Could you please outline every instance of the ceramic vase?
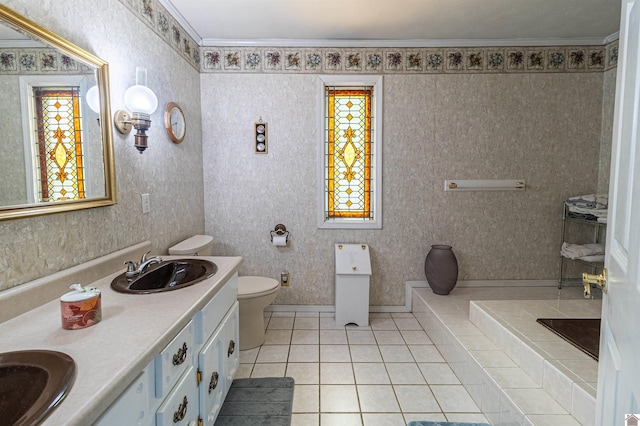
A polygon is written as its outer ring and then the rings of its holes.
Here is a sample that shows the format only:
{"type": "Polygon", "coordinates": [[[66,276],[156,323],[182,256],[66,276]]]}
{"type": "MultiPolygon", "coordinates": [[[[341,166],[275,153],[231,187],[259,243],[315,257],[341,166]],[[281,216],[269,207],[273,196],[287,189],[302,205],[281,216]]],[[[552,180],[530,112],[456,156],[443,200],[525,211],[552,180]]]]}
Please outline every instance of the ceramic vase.
{"type": "Polygon", "coordinates": [[[426,257],[425,264],[425,274],[429,285],[435,294],[446,295],[450,293],[457,283],[458,271],[458,265],[456,257],[451,246],[445,245],[432,245],[430,250],[426,257]]]}

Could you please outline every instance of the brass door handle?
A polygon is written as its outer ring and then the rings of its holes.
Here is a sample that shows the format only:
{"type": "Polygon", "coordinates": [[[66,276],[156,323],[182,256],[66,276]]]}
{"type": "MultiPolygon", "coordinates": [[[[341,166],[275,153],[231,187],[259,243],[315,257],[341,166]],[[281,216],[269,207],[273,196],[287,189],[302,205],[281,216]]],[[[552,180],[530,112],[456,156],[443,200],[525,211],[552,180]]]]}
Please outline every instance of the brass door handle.
{"type": "Polygon", "coordinates": [[[182,403],[179,405],[178,410],[174,412],[173,421],[175,423],[177,423],[184,419],[186,415],[187,411],[187,407],[188,403],[187,396],[185,395],[182,403]]]}
{"type": "Polygon", "coordinates": [[[217,371],[212,373],[210,383],[208,389],[208,393],[210,394],[212,390],[213,390],[217,387],[219,379],[219,375],[217,371]]]}
{"type": "Polygon", "coordinates": [[[604,294],[606,291],[607,269],[604,267],[601,274],[594,274],[582,273],[582,281],[584,289],[584,297],[588,299],[591,295],[590,289],[592,284],[597,286],[601,288],[604,294]]]}
{"type": "Polygon", "coordinates": [[[179,349],[177,353],[173,355],[172,361],[173,365],[177,366],[182,364],[186,359],[188,348],[186,344],[186,342],[184,342],[182,347],[179,349]]]}

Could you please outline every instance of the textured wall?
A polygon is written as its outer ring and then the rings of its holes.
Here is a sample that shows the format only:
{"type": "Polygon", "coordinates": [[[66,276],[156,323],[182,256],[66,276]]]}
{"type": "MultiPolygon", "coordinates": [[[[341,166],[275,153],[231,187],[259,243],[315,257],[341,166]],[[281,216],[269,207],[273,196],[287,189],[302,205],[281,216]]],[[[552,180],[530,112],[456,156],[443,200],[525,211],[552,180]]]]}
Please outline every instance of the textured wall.
{"type": "Polygon", "coordinates": [[[616,72],[598,73],[385,76],[384,133],[384,229],[361,231],[318,230],[316,226],[317,77],[313,75],[287,75],[209,74],[201,76],[121,2],[52,1],[4,0],[4,4],[41,23],[110,63],[112,111],[123,107],[122,92],[134,82],[135,65],[149,68],[149,84],[160,97],[160,108],[153,116],[149,150],[140,156],[134,149],[132,136],[115,135],[118,205],[111,207],[0,223],[0,289],[11,287],[145,239],[151,239],[155,251],[162,251],[185,236],[205,231],[215,236],[218,253],[246,256],[241,272],[275,276],[284,268],[292,272],[292,286],[282,290],[276,303],[325,304],[333,303],[333,244],[337,242],[365,242],[371,245],[374,270],[371,303],[378,305],[403,304],[405,280],[424,279],[423,261],[431,243],[451,243],[459,257],[461,279],[555,279],[557,272],[561,201],[568,196],[595,191],[598,187],[598,168],[601,140],[606,124],[602,124],[603,98],[610,99],[616,72]],[[443,193],[443,179],[522,178],[530,185],[525,193],[443,193]],[[188,116],[188,139],[180,145],[172,145],[162,130],[162,107],[169,101],[179,101],[188,116]],[[252,123],[262,116],[270,125],[269,155],[254,155],[251,143],[252,123]],[[285,249],[269,245],[269,231],[282,222],[294,233],[291,245],[285,249]],[[151,214],[141,214],[140,193],[151,193],[151,214]]]}
{"type": "Polygon", "coordinates": [[[617,72],[617,68],[609,70],[604,73],[603,94],[603,106],[601,143],[598,190],[599,193],[608,193],[610,180],[610,166],[612,142],[615,99],[615,92],[617,72]]]}
{"type": "Polygon", "coordinates": [[[114,131],[118,204],[110,207],[24,219],[0,222],[0,290],[14,286],[147,239],[151,240],[155,251],[164,251],[172,244],[190,235],[204,232],[200,92],[199,73],[166,43],[162,41],[125,6],[116,1],[92,2],[77,0],[62,0],[54,1],[4,0],[3,4],[32,19],[108,62],[110,67],[111,99],[112,111],[123,108],[122,96],[126,88],[135,83],[135,66],[145,66],[148,70],[148,84],[158,95],[160,108],[151,116],[153,123],[149,133],[149,149],[141,156],[133,146],[133,135],[123,136],[114,131]],[[183,108],[187,117],[187,139],[180,145],[172,144],[165,133],[163,122],[164,104],[176,100],[183,108]],[[151,212],[145,215],[141,213],[140,193],[150,193],[151,212]]]}
{"type": "Polygon", "coordinates": [[[318,105],[317,77],[312,75],[201,75],[202,93],[206,231],[215,237],[217,252],[245,256],[240,273],[277,277],[283,268],[291,272],[291,287],[281,289],[276,304],[333,304],[334,269],[333,244],[341,241],[370,243],[373,266],[371,301],[372,305],[403,305],[405,280],[424,280],[423,262],[431,244],[442,243],[453,245],[460,267],[460,279],[557,279],[561,207],[563,200],[572,195],[594,192],[597,188],[601,130],[603,90],[603,73],[561,74],[477,75],[386,75],[384,79],[383,194],[384,228],[380,230],[317,230],[316,222],[317,109],[318,105]],[[528,186],[526,192],[480,192],[444,193],[444,179],[510,179],[525,178],[528,186]],[[269,123],[269,154],[253,154],[252,128],[260,116],[269,123]],[[269,245],[269,231],[278,223],[284,223],[292,233],[292,243],[285,249],[269,245]]]}
{"type": "Polygon", "coordinates": [[[1,75],[0,80],[0,91],[3,95],[3,101],[0,107],[2,118],[0,122],[0,132],[3,142],[3,147],[0,151],[0,183],[0,205],[10,205],[26,203],[27,199],[23,134],[21,117],[19,84],[18,75],[1,75]]]}

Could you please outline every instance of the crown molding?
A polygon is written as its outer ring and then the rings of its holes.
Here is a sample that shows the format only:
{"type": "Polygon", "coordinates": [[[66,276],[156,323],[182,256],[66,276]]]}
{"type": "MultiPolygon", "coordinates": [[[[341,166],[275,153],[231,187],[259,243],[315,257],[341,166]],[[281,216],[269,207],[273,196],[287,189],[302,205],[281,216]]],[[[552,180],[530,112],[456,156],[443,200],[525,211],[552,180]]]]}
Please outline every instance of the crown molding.
{"type": "Polygon", "coordinates": [[[47,48],[51,47],[35,40],[0,40],[0,48],[37,48],[39,49],[47,48]]]}
{"type": "Polygon", "coordinates": [[[182,27],[189,35],[198,45],[202,46],[202,37],[195,30],[190,24],[181,14],[175,7],[171,1],[167,0],[157,0],[167,11],[182,27]]]}
{"type": "Polygon", "coordinates": [[[619,32],[616,32],[604,38],[605,43],[603,44],[608,44],[617,41],[619,38],[619,32]]]}
{"type": "Polygon", "coordinates": [[[200,40],[199,44],[203,47],[270,47],[274,46],[285,47],[352,47],[371,48],[390,47],[394,48],[405,47],[427,48],[456,47],[510,47],[549,46],[583,46],[604,45],[618,38],[618,34],[616,33],[604,38],[599,37],[587,38],[555,39],[457,39],[423,40],[414,39],[408,40],[336,40],[302,39],[264,39],[242,40],[216,39],[209,38],[200,40]]]}

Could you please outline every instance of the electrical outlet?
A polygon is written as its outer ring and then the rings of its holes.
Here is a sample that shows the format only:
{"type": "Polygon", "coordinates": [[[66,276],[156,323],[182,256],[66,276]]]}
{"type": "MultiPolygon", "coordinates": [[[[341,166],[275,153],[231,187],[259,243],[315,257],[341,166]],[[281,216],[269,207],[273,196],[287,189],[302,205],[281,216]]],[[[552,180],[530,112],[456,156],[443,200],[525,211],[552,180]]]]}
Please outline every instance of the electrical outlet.
{"type": "Polygon", "coordinates": [[[281,286],[289,286],[290,280],[290,275],[287,270],[280,273],[282,274],[281,275],[280,278],[281,286]]]}
{"type": "Polygon", "coordinates": [[[149,195],[150,194],[146,193],[141,194],[142,214],[146,214],[150,212],[150,200],[149,195]]]}

